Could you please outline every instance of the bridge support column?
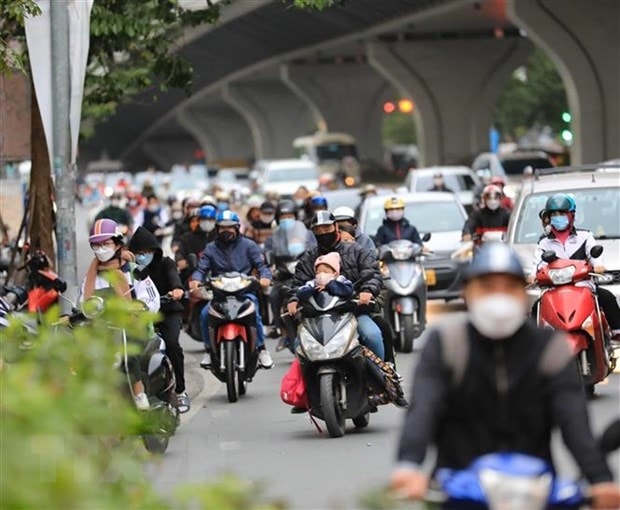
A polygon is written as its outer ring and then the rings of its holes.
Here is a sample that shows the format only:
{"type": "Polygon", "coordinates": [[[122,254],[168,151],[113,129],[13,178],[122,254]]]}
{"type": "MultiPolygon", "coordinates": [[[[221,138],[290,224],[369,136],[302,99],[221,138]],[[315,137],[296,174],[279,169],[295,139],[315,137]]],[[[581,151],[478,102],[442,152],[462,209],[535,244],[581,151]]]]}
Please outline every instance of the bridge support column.
{"type": "Polygon", "coordinates": [[[251,132],[254,144],[256,158],[288,158],[294,155],[292,143],[296,137],[304,135],[313,130],[313,120],[310,112],[305,104],[280,82],[272,81],[255,81],[251,83],[236,83],[227,85],[223,91],[224,100],[245,119],[251,132]]]}
{"type": "Polygon", "coordinates": [[[405,96],[414,100],[416,107],[415,116],[420,152],[420,165],[461,164],[469,165],[476,154],[489,149],[488,132],[492,122],[492,108],[502,89],[514,69],[523,64],[533,49],[532,43],[522,38],[476,39],[405,41],[390,43],[369,43],[367,47],[369,63],[405,96]]]}
{"type": "Polygon", "coordinates": [[[556,65],[563,79],[567,94],[572,120],[572,129],[574,140],[571,152],[572,162],[577,164],[598,162],[620,157],[620,66],[620,3],[616,0],[598,0],[594,3],[587,0],[547,0],[534,2],[529,0],[512,0],[508,5],[508,16],[516,24],[526,30],[529,37],[546,52],[556,65]]]}
{"type": "Polygon", "coordinates": [[[324,120],[323,128],[333,132],[343,132],[353,135],[356,139],[361,156],[381,162],[383,158],[382,133],[382,104],[391,90],[391,86],[366,63],[358,64],[310,64],[306,65],[286,64],[281,69],[281,76],[285,83],[304,100],[309,102],[313,111],[324,120]]]}
{"type": "Polygon", "coordinates": [[[197,140],[206,156],[207,163],[221,162],[223,160],[238,160],[245,159],[249,160],[254,158],[254,147],[251,133],[245,120],[233,109],[223,104],[195,105],[191,110],[187,109],[181,110],[177,115],[178,122],[197,140]]]}

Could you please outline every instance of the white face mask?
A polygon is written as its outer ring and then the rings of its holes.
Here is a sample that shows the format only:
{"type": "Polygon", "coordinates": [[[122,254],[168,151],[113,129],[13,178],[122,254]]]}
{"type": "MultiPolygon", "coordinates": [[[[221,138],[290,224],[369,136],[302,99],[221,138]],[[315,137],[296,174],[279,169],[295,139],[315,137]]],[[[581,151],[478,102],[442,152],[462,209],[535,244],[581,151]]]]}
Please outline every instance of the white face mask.
{"type": "Polygon", "coordinates": [[[215,227],[215,222],[211,220],[201,220],[199,225],[200,225],[201,230],[205,232],[211,232],[215,227]]]}
{"type": "Polygon", "coordinates": [[[318,285],[325,286],[331,281],[335,279],[335,275],[329,273],[321,272],[316,274],[316,278],[315,278],[317,286],[318,285]]]}
{"type": "Polygon", "coordinates": [[[507,338],[514,334],[526,321],[527,309],[527,303],[509,295],[498,293],[479,298],[468,304],[469,311],[468,314],[470,321],[479,332],[486,337],[496,340],[507,338]]]}
{"type": "Polygon", "coordinates": [[[486,202],[486,207],[491,210],[496,210],[499,208],[501,201],[498,199],[487,199],[486,202]]]}
{"type": "Polygon", "coordinates": [[[271,224],[273,221],[275,217],[274,215],[261,214],[260,217],[261,222],[265,224],[271,224]]]}
{"type": "Polygon", "coordinates": [[[97,259],[101,262],[106,262],[113,258],[116,252],[116,248],[108,248],[101,246],[103,247],[98,247],[93,250],[97,259]]]}
{"type": "Polygon", "coordinates": [[[404,210],[390,210],[388,211],[387,212],[387,218],[393,221],[400,221],[404,216],[404,210]]]}

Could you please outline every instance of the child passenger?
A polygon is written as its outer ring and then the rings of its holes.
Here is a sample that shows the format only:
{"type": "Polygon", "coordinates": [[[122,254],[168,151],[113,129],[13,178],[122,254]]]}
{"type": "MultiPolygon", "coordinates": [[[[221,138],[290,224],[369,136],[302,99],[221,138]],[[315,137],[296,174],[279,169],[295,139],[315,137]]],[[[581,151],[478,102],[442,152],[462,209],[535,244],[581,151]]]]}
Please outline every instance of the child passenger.
{"type": "Polygon", "coordinates": [[[339,253],[335,252],[330,252],[325,255],[318,257],[315,262],[315,279],[308,282],[297,290],[296,295],[300,301],[308,299],[316,293],[321,292],[326,292],[332,295],[344,298],[352,297],[354,290],[352,282],[340,274],[341,257],[339,253]]]}

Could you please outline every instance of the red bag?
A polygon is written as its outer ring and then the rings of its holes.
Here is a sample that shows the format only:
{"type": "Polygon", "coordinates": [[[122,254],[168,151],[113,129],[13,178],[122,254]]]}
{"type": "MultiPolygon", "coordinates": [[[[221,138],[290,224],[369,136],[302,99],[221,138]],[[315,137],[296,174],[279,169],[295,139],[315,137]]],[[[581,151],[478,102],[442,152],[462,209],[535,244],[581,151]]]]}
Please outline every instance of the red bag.
{"type": "Polygon", "coordinates": [[[280,396],[283,402],[296,407],[309,408],[309,404],[306,392],[305,382],[304,381],[300,363],[296,357],[289,369],[282,379],[280,391],[280,396]]]}

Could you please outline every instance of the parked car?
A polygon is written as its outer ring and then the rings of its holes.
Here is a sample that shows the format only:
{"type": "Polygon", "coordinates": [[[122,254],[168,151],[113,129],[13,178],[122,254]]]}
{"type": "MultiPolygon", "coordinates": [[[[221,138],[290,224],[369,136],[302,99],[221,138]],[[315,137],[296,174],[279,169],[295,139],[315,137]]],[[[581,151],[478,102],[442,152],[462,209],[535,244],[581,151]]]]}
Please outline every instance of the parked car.
{"type": "MultiPolygon", "coordinates": [[[[466,211],[455,194],[439,192],[420,192],[418,193],[398,194],[405,202],[405,216],[418,230],[421,236],[431,232],[431,238],[425,245],[434,253],[424,261],[428,288],[428,299],[441,299],[450,300],[460,297],[461,266],[459,262],[451,258],[451,254],[461,246],[461,232],[467,217],[466,211]]],[[[373,238],[385,218],[384,207],[386,196],[379,195],[367,199],[361,207],[359,222],[362,231],[373,238]]]]}
{"type": "Polygon", "coordinates": [[[290,198],[300,186],[304,186],[310,190],[315,190],[318,188],[319,170],[316,164],[310,160],[292,159],[281,159],[277,160],[268,160],[258,162],[256,166],[257,173],[256,186],[256,191],[261,194],[276,193],[282,198],[290,198]]]}
{"type": "MultiPolygon", "coordinates": [[[[606,287],[620,298],[620,164],[615,168],[602,168],[598,165],[557,168],[540,171],[534,180],[524,185],[512,214],[506,237],[507,241],[516,251],[525,267],[531,271],[534,263],[533,259],[536,246],[543,233],[539,212],[544,208],[548,198],[555,193],[568,193],[575,199],[577,206],[575,227],[592,231],[597,241],[604,249],[603,257],[605,262],[606,271],[613,276],[613,283],[606,287]]],[[[532,301],[538,297],[538,289],[533,289],[528,292],[532,301]]]]}
{"type": "Polygon", "coordinates": [[[413,169],[409,171],[405,181],[405,187],[411,192],[425,192],[429,190],[433,187],[433,176],[437,174],[442,174],[444,180],[445,186],[454,192],[468,213],[471,211],[474,197],[474,189],[480,184],[480,180],[470,168],[465,166],[436,166],[432,167],[413,169]]]}

